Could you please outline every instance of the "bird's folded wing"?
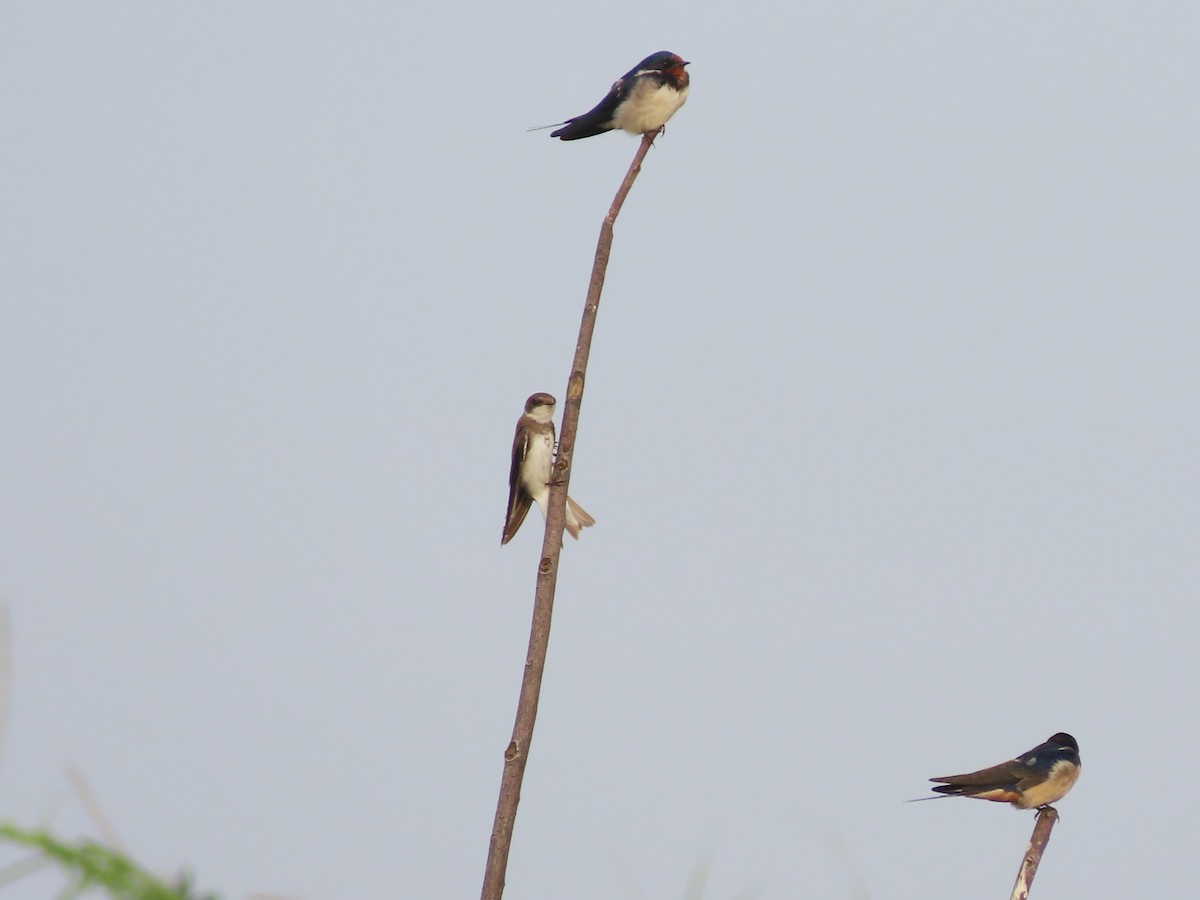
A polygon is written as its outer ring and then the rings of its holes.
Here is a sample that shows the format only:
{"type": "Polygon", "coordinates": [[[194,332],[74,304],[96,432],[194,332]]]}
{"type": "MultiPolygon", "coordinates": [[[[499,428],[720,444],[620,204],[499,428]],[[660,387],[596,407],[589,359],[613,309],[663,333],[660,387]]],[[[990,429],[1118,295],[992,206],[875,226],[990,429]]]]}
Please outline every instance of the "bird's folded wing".
{"type": "Polygon", "coordinates": [[[930,781],[968,787],[976,787],[1006,785],[1015,785],[1023,779],[1033,774],[1029,768],[1015,760],[1011,760],[1001,764],[971,773],[930,778],[930,781]]]}

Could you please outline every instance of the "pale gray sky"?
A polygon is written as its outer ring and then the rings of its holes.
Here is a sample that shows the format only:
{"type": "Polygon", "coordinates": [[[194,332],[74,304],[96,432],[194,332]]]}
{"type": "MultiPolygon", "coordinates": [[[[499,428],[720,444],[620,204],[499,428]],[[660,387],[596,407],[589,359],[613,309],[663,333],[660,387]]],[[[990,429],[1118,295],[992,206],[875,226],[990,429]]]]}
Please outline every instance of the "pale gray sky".
{"type": "MultiPolygon", "coordinates": [[[[956,898],[1006,895],[1034,816],[982,802],[903,803],[926,793],[928,777],[993,764],[1064,729],[1079,738],[1084,765],[1034,888],[1040,897],[1185,896],[1194,892],[1199,551],[1200,114],[1196,103],[1195,3],[695,3],[323,4],[296,3],[8,2],[0,11],[0,248],[0,587],[10,614],[15,680],[0,775],[0,816],[73,836],[91,831],[61,772],[79,766],[132,852],[160,871],[186,865],[229,899],[267,891],[313,900],[476,896],[522,667],[540,536],[536,514],[509,547],[499,547],[512,427],[529,392],[563,394],[599,223],[637,142],[617,134],[566,145],[525,129],[586,111],[629,65],[662,48],[692,59],[692,95],[652,153],[619,222],[585,397],[571,492],[599,521],[565,552],[542,709],[523,794],[506,896],[534,900],[679,899],[694,864],[712,861],[705,898],[956,898]]],[[[47,898],[59,881],[44,874],[0,896],[47,898]]]]}

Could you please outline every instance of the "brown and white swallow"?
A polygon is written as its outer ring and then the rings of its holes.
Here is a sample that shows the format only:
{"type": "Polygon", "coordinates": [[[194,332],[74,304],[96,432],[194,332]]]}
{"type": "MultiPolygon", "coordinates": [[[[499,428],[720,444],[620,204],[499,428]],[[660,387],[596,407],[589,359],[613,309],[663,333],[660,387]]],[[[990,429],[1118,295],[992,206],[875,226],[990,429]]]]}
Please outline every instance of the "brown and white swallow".
{"type": "MultiPolygon", "coordinates": [[[[1020,756],[994,766],[966,774],[936,777],[929,780],[941,783],[931,789],[942,796],[962,796],[998,802],[1007,802],[1020,809],[1042,808],[1057,802],[1075,785],[1081,770],[1078,742],[1070,734],[1060,732],[1020,756]]],[[[940,799],[936,797],[926,797],[921,800],[940,799]]]]}
{"type": "MultiPolygon", "coordinates": [[[[555,398],[547,393],[539,392],[532,395],[526,401],[524,414],[518,419],[513,444],[509,483],[510,488],[506,517],[502,534],[502,545],[510,541],[521,526],[532,503],[536,502],[545,517],[547,510],[550,481],[555,452],[556,430],[552,420],[556,404],[555,398]]],[[[567,497],[565,529],[576,540],[582,527],[594,526],[596,520],[572,499],[567,497]]]]}

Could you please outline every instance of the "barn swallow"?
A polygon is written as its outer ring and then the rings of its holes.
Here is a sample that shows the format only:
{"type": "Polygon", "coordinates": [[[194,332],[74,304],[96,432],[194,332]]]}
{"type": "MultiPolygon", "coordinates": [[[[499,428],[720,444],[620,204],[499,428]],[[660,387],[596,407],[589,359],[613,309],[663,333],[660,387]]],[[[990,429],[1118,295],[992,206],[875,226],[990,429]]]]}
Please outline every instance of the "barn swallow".
{"type": "MultiPolygon", "coordinates": [[[[510,488],[506,518],[502,534],[502,545],[510,541],[521,526],[532,503],[536,501],[544,517],[547,513],[550,477],[555,453],[556,432],[552,419],[556,404],[555,398],[547,393],[538,392],[532,395],[526,401],[524,414],[518,420],[513,443],[510,473],[510,488]]],[[[572,537],[577,539],[581,528],[595,525],[594,519],[568,495],[566,506],[565,528],[572,537]]]]}
{"type": "MultiPolygon", "coordinates": [[[[1078,744],[1071,735],[1059,732],[1046,741],[1014,759],[972,773],[931,778],[933,782],[942,783],[931,789],[943,796],[965,796],[997,802],[1007,802],[1020,809],[1044,808],[1060,800],[1074,785],[1080,773],[1081,767],[1078,744]]],[[[933,796],[919,799],[940,799],[933,796]]]]}
{"type": "Polygon", "coordinates": [[[617,129],[633,134],[657,133],[687,99],[690,79],[685,69],[690,63],[674,53],[662,50],[646,58],[615,82],[606,96],[591,111],[567,120],[551,136],[567,141],[581,139],[617,129]]]}

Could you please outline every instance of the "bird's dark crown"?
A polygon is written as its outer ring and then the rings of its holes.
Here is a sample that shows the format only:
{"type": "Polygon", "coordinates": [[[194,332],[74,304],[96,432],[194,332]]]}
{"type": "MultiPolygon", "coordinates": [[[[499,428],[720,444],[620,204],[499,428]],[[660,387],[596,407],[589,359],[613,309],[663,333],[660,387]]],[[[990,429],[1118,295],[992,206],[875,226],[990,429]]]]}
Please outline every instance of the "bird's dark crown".
{"type": "Polygon", "coordinates": [[[1053,744],[1066,748],[1078,753],[1079,747],[1075,738],[1069,734],[1060,732],[1049,738],[1047,742],[1053,744]]]}
{"type": "Polygon", "coordinates": [[[525,413],[531,413],[535,408],[545,406],[554,407],[556,404],[556,400],[552,395],[542,392],[531,394],[525,403],[525,413]]]}
{"type": "Polygon", "coordinates": [[[686,66],[690,64],[675,53],[668,51],[659,51],[647,57],[638,65],[634,71],[647,70],[656,70],[665,71],[678,66],[686,66]]]}

